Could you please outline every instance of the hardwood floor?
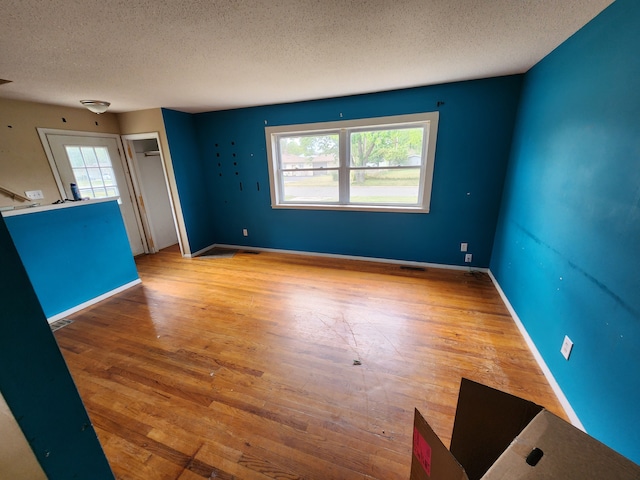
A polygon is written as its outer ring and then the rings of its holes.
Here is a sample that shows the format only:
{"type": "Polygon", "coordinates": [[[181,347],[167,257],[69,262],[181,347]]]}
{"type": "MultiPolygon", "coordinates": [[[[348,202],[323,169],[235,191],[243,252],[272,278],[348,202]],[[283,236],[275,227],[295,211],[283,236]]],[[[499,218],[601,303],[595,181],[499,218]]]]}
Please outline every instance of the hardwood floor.
{"type": "Polygon", "coordinates": [[[392,265],[271,253],[238,253],[232,258],[182,259],[176,247],[136,259],[142,284],[69,317],[75,321],[55,334],[117,479],[356,479],[407,480],[411,458],[413,409],[417,407],[448,446],[461,378],[466,377],[534,401],[565,418],[561,408],[487,275],[435,269],[416,271],[392,265]]]}

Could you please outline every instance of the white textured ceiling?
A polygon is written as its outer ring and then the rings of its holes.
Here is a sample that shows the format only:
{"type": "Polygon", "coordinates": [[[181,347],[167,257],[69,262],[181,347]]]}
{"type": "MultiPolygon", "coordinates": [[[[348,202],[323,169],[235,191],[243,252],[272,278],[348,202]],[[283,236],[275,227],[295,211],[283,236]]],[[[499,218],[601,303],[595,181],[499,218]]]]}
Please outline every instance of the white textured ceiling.
{"type": "Polygon", "coordinates": [[[0,97],[79,107],[79,99],[109,100],[115,113],[163,106],[189,112],[196,112],[331,97],[525,72],[605,8],[611,0],[187,0],[0,0],[0,78],[13,81],[0,87],[0,97]]]}

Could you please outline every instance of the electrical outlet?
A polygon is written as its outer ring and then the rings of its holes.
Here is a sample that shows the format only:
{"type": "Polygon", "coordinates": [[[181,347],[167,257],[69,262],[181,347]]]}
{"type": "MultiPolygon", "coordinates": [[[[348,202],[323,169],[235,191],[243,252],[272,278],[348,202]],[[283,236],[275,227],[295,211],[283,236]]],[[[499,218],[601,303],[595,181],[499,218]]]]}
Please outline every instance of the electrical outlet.
{"type": "Polygon", "coordinates": [[[571,339],[567,336],[565,335],[563,343],[560,351],[566,360],[569,360],[570,355],[574,344],[573,343],[571,339]]]}
{"type": "Polygon", "coordinates": [[[460,251],[463,252],[467,252],[468,248],[468,243],[465,242],[460,244],[460,251]]]}
{"type": "Polygon", "coordinates": [[[30,199],[35,200],[44,198],[43,194],[41,190],[36,190],[32,191],[25,191],[25,196],[30,199]]]}
{"type": "Polygon", "coordinates": [[[247,237],[248,235],[248,231],[245,227],[242,231],[244,237],[247,237]]]}
{"type": "Polygon", "coordinates": [[[469,263],[472,262],[472,254],[468,253],[466,254],[465,255],[465,263],[469,263]]]}

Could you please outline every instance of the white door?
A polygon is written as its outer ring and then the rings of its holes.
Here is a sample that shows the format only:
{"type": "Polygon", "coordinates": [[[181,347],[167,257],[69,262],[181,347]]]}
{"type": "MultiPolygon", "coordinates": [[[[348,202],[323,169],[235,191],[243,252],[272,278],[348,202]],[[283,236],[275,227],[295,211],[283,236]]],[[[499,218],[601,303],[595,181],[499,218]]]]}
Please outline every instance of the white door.
{"type": "Polygon", "coordinates": [[[138,219],[132,200],[127,179],[119,149],[117,136],[103,136],[71,134],[47,131],[41,131],[39,135],[44,136],[49,147],[53,161],[52,167],[57,175],[56,179],[63,198],[72,199],[71,183],[76,183],[82,198],[96,198],[119,197],[119,203],[130,245],[134,255],[145,253],[138,219]]]}

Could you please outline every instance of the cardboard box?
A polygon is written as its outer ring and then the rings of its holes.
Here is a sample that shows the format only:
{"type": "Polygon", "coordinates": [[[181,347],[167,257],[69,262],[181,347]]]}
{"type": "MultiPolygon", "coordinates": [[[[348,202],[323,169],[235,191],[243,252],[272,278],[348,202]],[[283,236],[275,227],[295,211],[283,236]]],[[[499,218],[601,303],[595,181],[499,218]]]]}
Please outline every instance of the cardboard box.
{"type": "Polygon", "coordinates": [[[416,408],[414,421],[413,450],[410,480],[504,480],[539,479],[584,480],[593,479],[640,480],[640,467],[575,427],[535,403],[462,378],[450,449],[446,448],[416,408]]]}

